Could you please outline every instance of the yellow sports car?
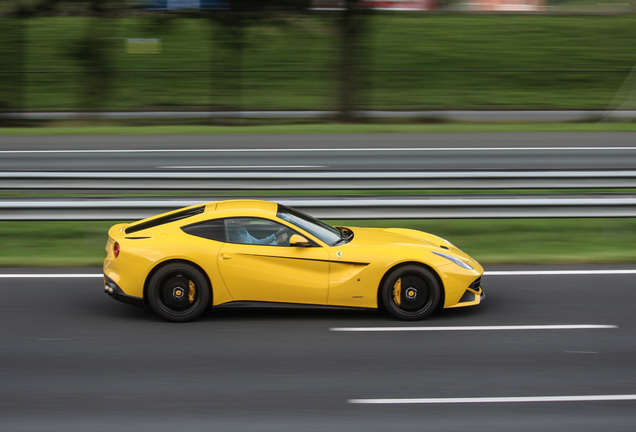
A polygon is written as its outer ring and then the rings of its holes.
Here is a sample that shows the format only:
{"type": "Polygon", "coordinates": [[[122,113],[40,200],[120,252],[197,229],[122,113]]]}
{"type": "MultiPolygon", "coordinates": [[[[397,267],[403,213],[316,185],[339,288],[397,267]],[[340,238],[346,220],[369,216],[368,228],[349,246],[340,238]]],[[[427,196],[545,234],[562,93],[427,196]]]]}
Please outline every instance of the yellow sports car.
{"type": "Polygon", "coordinates": [[[334,227],[292,208],[271,202],[251,200],[231,200],[195,205],[129,224],[117,224],[110,229],[103,269],[106,292],[115,299],[134,304],[148,303],[159,316],[169,321],[182,322],[194,319],[210,307],[235,302],[270,302],[386,309],[391,315],[404,320],[418,320],[427,316],[439,307],[452,308],[479,304],[484,295],[480,283],[484,268],[472,258],[444,239],[417,230],[334,227]]]}

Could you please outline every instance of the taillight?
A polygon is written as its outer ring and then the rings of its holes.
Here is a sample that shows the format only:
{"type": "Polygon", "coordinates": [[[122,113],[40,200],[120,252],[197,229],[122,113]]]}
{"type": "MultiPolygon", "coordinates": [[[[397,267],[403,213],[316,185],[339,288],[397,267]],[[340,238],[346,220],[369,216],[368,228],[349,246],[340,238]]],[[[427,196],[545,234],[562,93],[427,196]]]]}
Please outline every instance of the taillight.
{"type": "Polygon", "coordinates": [[[119,256],[120,250],[120,246],[118,242],[115,242],[113,248],[113,253],[115,258],[117,258],[119,256]]]}

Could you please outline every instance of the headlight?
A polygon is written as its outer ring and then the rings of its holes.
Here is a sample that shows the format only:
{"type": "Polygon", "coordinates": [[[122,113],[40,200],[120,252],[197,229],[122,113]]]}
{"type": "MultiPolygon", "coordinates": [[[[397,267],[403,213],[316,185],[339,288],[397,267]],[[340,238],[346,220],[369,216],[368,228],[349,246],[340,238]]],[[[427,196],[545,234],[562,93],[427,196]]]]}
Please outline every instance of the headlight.
{"type": "Polygon", "coordinates": [[[472,267],[467,263],[460,259],[453,256],[438,252],[432,252],[435,254],[449,260],[463,268],[469,270],[473,270],[473,267],[472,267]]]}

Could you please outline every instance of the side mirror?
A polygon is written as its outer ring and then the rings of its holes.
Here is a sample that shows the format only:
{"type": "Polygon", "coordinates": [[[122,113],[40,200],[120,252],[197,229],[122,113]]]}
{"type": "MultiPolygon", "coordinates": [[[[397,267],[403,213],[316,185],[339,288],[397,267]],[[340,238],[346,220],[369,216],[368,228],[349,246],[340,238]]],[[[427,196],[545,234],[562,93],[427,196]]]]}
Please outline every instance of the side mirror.
{"type": "Polygon", "coordinates": [[[313,245],[314,244],[304,237],[298,234],[293,234],[290,239],[289,241],[289,245],[295,247],[312,247],[313,245]]]}

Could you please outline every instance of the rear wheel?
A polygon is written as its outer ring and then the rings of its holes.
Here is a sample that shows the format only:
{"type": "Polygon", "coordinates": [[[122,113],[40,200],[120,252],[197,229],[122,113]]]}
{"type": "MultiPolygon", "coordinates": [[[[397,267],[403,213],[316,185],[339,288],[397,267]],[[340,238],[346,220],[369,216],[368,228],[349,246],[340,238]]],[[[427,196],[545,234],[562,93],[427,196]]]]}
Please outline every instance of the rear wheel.
{"type": "Polygon", "coordinates": [[[434,274],[428,269],[415,265],[407,265],[391,271],[387,276],[381,288],[380,297],[381,303],[390,314],[399,319],[406,320],[417,320],[425,318],[437,308],[441,298],[441,286],[434,274]]]}
{"type": "Polygon", "coordinates": [[[162,267],[152,275],[148,287],[148,302],[155,313],[165,320],[173,322],[186,322],[197,318],[205,311],[210,303],[211,289],[204,275],[195,267],[186,263],[173,263],[162,267]]]}

